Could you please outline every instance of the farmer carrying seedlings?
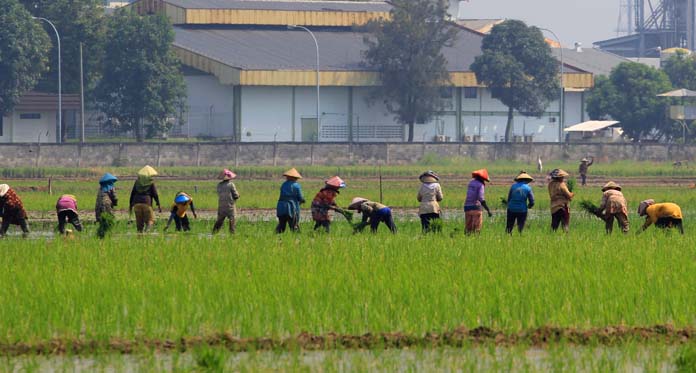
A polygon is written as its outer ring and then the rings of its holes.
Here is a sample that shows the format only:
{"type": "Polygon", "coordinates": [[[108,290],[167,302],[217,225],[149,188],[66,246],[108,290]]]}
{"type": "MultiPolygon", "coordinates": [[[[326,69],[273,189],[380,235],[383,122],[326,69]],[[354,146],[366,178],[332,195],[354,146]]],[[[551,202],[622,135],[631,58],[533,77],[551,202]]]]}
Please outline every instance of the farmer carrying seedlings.
{"type": "Polygon", "coordinates": [[[493,216],[485,200],[485,182],[490,182],[488,171],[484,169],[473,171],[472,178],[468,185],[466,197],[464,205],[465,217],[465,230],[466,234],[476,233],[480,233],[483,223],[482,210],[485,209],[489,217],[493,216]]]}
{"type": "Polygon", "coordinates": [[[137,229],[139,233],[150,229],[154,224],[154,212],[152,206],[153,199],[157,204],[159,212],[162,212],[158,194],[154,181],[154,176],[159,175],[155,169],[148,165],[138,171],[137,179],[130,194],[129,214],[135,211],[137,229]]]}
{"type": "Polygon", "coordinates": [[[117,206],[118,201],[114,186],[115,182],[119,180],[113,175],[109,173],[105,173],[99,181],[100,186],[98,192],[95,205],[95,215],[98,222],[101,220],[102,214],[107,213],[113,215],[113,207],[117,206]]]}
{"type": "Polygon", "coordinates": [[[419,210],[419,215],[421,222],[423,232],[426,233],[431,231],[441,231],[441,226],[431,228],[431,223],[435,220],[440,220],[441,209],[439,203],[439,202],[443,200],[443,193],[439,181],[439,176],[433,171],[429,170],[418,176],[422,184],[417,195],[417,199],[420,203],[419,210]]]}
{"type": "Polygon", "coordinates": [[[218,197],[218,202],[217,219],[213,227],[213,233],[217,233],[221,228],[225,220],[229,219],[229,232],[234,235],[236,228],[236,202],[240,197],[235,185],[232,181],[237,175],[229,169],[224,169],[219,176],[220,181],[217,185],[216,189],[218,197]]]}
{"type": "Polygon", "coordinates": [[[354,232],[360,232],[368,225],[370,225],[372,233],[376,232],[380,222],[383,222],[389,228],[392,233],[396,233],[397,229],[393,221],[392,212],[390,208],[380,203],[371,201],[367,199],[359,197],[355,197],[347,209],[355,210],[363,215],[361,223],[356,224],[354,228],[354,232]]]}
{"type": "Polygon", "coordinates": [[[56,204],[56,208],[58,221],[58,229],[61,235],[66,233],[65,225],[68,221],[78,232],[82,231],[82,226],[79,220],[77,209],[77,201],[74,195],[65,194],[65,195],[60,196],[56,204]]]}
{"type": "Polygon", "coordinates": [[[612,234],[614,218],[616,219],[624,234],[629,232],[629,222],[627,214],[627,203],[622,191],[622,187],[618,184],[612,181],[610,181],[604,185],[602,189],[603,194],[601,203],[598,209],[599,213],[603,213],[603,218],[605,221],[605,227],[608,234],[612,234]]]}
{"type": "Polygon", "coordinates": [[[581,159],[578,170],[579,174],[581,178],[581,185],[584,186],[586,185],[586,179],[588,170],[590,166],[594,164],[594,159],[593,157],[589,157],[589,159],[586,157],[581,159]]]}
{"type": "Polygon", "coordinates": [[[556,231],[561,223],[563,227],[563,230],[567,233],[569,229],[569,224],[570,214],[569,205],[574,195],[568,188],[565,179],[569,174],[565,171],[561,169],[555,169],[548,175],[552,178],[548,185],[548,190],[550,198],[550,207],[552,218],[551,226],[553,231],[556,231]]]}
{"type": "Polygon", "coordinates": [[[522,170],[519,175],[514,179],[515,183],[511,187],[508,194],[507,203],[507,214],[506,231],[508,234],[512,234],[513,227],[517,222],[518,232],[522,233],[525,225],[528,213],[528,209],[533,207],[535,203],[534,195],[532,189],[528,184],[534,180],[529,174],[522,170]]]}
{"type": "Polygon", "coordinates": [[[10,186],[6,184],[0,184],[0,211],[2,211],[2,224],[0,227],[0,238],[5,236],[10,224],[17,225],[22,229],[24,238],[28,235],[29,231],[27,223],[27,215],[20,198],[10,186]]]}
{"type": "Polygon", "coordinates": [[[300,204],[305,202],[300,185],[297,181],[302,178],[301,174],[294,168],[282,173],[286,180],[281,186],[279,199],[277,205],[277,216],[279,221],[276,229],[276,233],[283,233],[288,225],[292,231],[299,232],[300,204]]]}
{"type": "Polygon", "coordinates": [[[325,186],[317,193],[312,202],[311,207],[312,218],[315,222],[314,231],[323,226],[325,230],[328,234],[330,231],[330,226],[332,218],[330,211],[333,210],[345,216],[349,221],[353,218],[350,212],[342,209],[336,204],[335,200],[339,193],[340,189],[346,186],[345,182],[338,176],[333,176],[325,181],[325,186]]]}
{"type": "Polygon", "coordinates": [[[183,191],[176,194],[172,205],[169,218],[165,227],[165,231],[169,228],[171,221],[175,222],[176,231],[190,231],[190,223],[187,214],[187,210],[190,208],[195,219],[197,216],[192,197],[183,191]]]}
{"type": "Polygon", "coordinates": [[[656,204],[654,200],[650,199],[641,202],[638,208],[638,214],[641,216],[646,216],[646,221],[638,232],[639,233],[643,231],[653,224],[659,228],[670,228],[677,227],[682,235],[684,234],[682,222],[682,213],[680,207],[674,203],[658,203],[656,204]]]}

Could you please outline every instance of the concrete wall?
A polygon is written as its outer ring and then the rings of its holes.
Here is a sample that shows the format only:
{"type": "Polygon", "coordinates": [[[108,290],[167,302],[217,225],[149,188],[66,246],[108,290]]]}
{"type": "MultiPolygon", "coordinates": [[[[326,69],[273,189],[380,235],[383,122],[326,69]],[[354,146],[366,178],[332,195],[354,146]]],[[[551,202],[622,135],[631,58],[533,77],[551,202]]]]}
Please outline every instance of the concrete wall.
{"type": "Polygon", "coordinates": [[[364,144],[328,143],[206,143],[178,144],[174,143],[120,144],[61,144],[0,144],[0,166],[5,167],[101,167],[151,164],[158,166],[223,166],[258,165],[297,165],[402,164],[413,163],[425,155],[436,154],[443,157],[459,157],[485,160],[515,160],[534,163],[539,155],[545,161],[556,159],[580,159],[588,153],[605,162],[613,160],[668,161],[696,159],[696,146],[667,145],[599,144],[512,144],[488,143],[437,144],[433,143],[395,144],[376,143],[364,144]]]}

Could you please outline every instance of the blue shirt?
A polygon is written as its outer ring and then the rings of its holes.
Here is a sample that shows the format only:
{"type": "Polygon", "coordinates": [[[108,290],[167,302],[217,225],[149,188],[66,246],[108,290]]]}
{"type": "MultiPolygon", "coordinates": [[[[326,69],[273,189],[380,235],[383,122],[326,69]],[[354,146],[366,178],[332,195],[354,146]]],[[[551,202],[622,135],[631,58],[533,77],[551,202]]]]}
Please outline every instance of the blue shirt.
{"type": "Polygon", "coordinates": [[[514,212],[528,212],[527,201],[529,201],[529,205],[532,206],[534,205],[535,201],[532,189],[527,183],[523,182],[517,182],[511,186],[508,196],[508,202],[507,207],[509,211],[514,212]]]}
{"type": "Polygon", "coordinates": [[[300,185],[300,184],[295,181],[288,180],[283,183],[280,189],[280,194],[277,206],[277,216],[294,216],[299,217],[300,209],[300,203],[305,202],[300,185]]]}

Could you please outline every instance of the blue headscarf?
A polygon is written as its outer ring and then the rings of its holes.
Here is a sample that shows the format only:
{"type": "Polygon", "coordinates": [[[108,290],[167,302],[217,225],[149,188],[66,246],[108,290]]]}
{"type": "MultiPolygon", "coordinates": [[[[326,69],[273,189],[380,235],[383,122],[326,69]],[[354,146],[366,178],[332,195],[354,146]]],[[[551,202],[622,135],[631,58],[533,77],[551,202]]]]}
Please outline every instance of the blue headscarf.
{"type": "Polygon", "coordinates": [[[107,192],[113,189],[114,187],[114,183],[119,180],[113,175],[109,173],[105,173],[99,181],[99,183],[103,192],[107,192]]]}

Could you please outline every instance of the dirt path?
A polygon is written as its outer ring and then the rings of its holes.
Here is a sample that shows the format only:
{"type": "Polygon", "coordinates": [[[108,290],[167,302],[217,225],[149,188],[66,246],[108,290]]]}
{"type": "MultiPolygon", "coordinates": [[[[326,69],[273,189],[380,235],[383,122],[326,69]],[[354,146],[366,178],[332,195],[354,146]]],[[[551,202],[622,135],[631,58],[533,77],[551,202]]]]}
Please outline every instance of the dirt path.
{"type": "Polygon", "coordinates": [[[109,352],[128,354],[146,351],[185,351],[200,346],[214,346],[223,347],[235,352],[250,351],[284,351],[301,349],[311,351],[357,349],[405,349],[415,347],[429,348],[446,347],[460,347],[473,344],[494,344],[498,346],[511,346],[520,345],[541,347],[560,342],[578,345],[614,345],[631,342],[648,342],[672,345],[685,343],[694,340],[696,331],[690,327],[678,329],[670,325],[658,325],[649,327],[612,326],[589,329],[543,327],[512,333],[491,329],[483,326],[472,329],[461,327],[451,331],[440,333],[431,332],[423,335],[416,335],[397,332],[385,333],[368,333],[360,335],[353,335],[330,333],[319,335],[305,333],[285,338],[240,338],[229,333],[220,333],[203,336],[184,337],[177,339],[150,339],[146,338],[130,339],[112,338],[108,340],[56,339],[34,342],[0,343],[0,356],[41,355],[89,354],[109,352]]]}

